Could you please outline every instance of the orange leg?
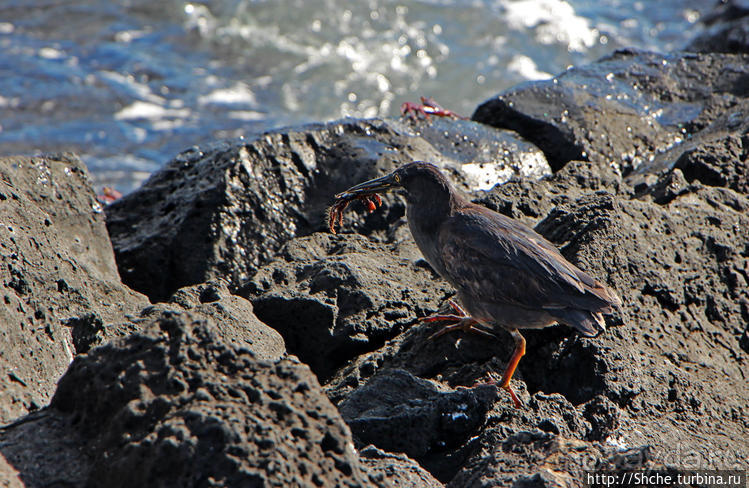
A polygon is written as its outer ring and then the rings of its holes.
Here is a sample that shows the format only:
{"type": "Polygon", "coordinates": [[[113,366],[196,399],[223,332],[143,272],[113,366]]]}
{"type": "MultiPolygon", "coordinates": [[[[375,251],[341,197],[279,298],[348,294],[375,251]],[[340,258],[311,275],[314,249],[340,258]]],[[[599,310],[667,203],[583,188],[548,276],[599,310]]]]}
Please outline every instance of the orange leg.
{"type": "MultiPolygon", "coordinates": [[[[455,323],[452,325],[448,325],[431,335],[428,340],[434,339],[452,331],[459,330],[476,333],[489,337],[496,338],[494,334],[476,327],[480,323],[466,314],[464,310],[454,302],[450,300],[449,304],[457,313],[457,315],[437,315],[418,319],[424,322],[449,321],[455,323]]],[[[510,332],[515,341],[515,348],[499,384],[500,388],[507,390],[511,397],[516,408],[521,408],[522,404],[513,390],[510,385],[511,379],[521,359],[525,354],[526,348],[526,342],[524,338],[516,328],[510,332]]],[[[496,384],[496,381],[490,381],[485,384],[496,384]]]]}
{"type": "Polygon", "coordinates": [[[449,321],[454,325],[447,325],[430,336],[427,340],[433,340],[449,332],[460,330],[466,332],[471,332],[494,338],[496,335],[474,326],[479,325],[479,322],[472,318],[458,305],[454,302],[450,300],[449,304],[458,314],[438,315],[422,318],[418,321],[426,322],[449,321]]]}
{"type": "Polygon", "coordinates": [[[511,333],[515,341],[515,348],[501,380],[500,387],[508,391],[511,396],[516,408],[521,408],[521,403],[512,389],[510,385],[510,381],[515,371],[520,360],[525,355],[525,350],[526,342],[524,338],[516,328],[511,333]]]}

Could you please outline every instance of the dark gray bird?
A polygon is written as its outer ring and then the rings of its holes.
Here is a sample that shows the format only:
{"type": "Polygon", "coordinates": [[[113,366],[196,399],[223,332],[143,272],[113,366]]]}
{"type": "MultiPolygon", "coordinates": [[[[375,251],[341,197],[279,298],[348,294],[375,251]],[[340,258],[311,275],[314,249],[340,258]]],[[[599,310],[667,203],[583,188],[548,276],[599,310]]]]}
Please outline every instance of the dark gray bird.
{"type": "Polygon", "coordinates": [[[443,174],[432,163],[414,162],[403,166],[388,175],[359,184],[337,195],[330,213],[330,228],[334,233],[336,221],[340,224],[343,210],[352,200],[359,199],[365,201],[371,211],[380,200],[376,193],[400,188],[405,190],[408,223],[414,240],[430,265],[457,290],[457,296],[463,308],[451,303],[457,314],[430,317],[423,320],[454,322],[432,336],[436,337],[453,330],[471,331],[494,336],[480,327],[491,329],[498,327],[508,330],[515,340],[515,349],[499,385],[508,391],[517,407],[521,405],[510,385],[510,381],[520,359],[525,354],[525,340],[518,330],[522,328],[542,328],[557,322],[570,326],[587,337],[596,336],[605,329],[604,314],[621,305],[621,300],[613,291],[566,260],[554,245],[525,225],[506,216],[470,202],[457,193],[443,174]]]}

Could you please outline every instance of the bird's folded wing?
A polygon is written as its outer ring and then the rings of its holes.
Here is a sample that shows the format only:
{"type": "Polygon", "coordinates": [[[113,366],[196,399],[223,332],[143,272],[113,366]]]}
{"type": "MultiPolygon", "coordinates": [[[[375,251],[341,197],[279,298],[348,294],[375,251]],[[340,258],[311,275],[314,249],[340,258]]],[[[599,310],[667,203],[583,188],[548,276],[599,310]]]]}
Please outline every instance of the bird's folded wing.
{"type": "Polygon", "coordinates": [[[549,309],[573,307],[594,310],[607,306],[605,287],[564,259],[555,247],[533,232],[509,218],[484,209],[472,208],[451,217],[442,227],[439,237],[448,280],[455,286],[475,299],[492,302],[506,303],[528,308],[544,308],[549,309]]]}

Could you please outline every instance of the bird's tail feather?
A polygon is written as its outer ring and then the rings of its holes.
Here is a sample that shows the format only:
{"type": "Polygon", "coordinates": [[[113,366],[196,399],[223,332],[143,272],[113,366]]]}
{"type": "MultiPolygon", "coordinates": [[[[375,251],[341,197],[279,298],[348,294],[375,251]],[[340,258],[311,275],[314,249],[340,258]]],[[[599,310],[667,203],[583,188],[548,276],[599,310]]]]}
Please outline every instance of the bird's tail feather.
{"type": "Polygon", "coordinates": [[[575,329],[582,334],[589,337],[594,337],[605,331],[605,321],[601,312],[593,312],[576,309],[562,309],[560,310],[548,310],[551,315],[555,317],[558,321],[575,329]]]}

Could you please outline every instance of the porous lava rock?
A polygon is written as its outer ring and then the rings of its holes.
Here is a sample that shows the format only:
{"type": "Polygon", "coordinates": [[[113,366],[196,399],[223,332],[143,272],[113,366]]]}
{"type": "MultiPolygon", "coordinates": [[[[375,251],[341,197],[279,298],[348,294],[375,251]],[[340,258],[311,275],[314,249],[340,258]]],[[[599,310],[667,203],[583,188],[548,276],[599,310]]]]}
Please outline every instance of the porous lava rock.
{"type": "Polygon", "coordinates": [[[286,355],[286,349],[283,338],[277,330],[265,324],[255,315],[252,303],[244,298],[230,293],[227,283],[221,280],[212,280],[205,283],[182,288],[173,294],[167,302],[157,303],[142,310],[139,317],[141,321],[147,321],[168,311],[177,312],[187,311],[194,317],[199,317],[217,324],[215,331],[223,341],[234,346],[249,349],[258,359],[276,360],[286,355]]]}
{"type": "Polygon", "coordinates": [[[89,184],[87,170],[79,158],[64,154],[39,157],[0,157],[0,325],[0,424],[47,405],[57,382],[74,356],[106,338],[129,333],[127,314],[135,314],[148,303],[147,298],[121,284],[104,221],[102,208],[89,184]]]}
{"type": "Polygon", "coordinates": [[[103,345],[76,359],[60,382],[49,408],[66,416],[85,441],[82,449],[92,462],[86,486],[363,486],[371,484],[365,469],[361,468],[348,428],[335,408],[323,394],[315,377],[306,366],[289,360],[272,362],[258,359],[249,350],[228,345],[219,338],[211,322],[194,318],[188,313],[165,312],[141,332],[103,345]]]}
{"type": "Polygon", "coordinates": [[[430,308],[437,308],[441,300],[453,292],[440,280],[435,280],[432,271],[413,258],[419,254],[412,244],[400,246],[374,242],[358,234],[336,236],[326,233],[317,233],[310,236],[293,239],[280,251],[278,258],[265,266],[241,287],[238,293],[252,300],[258,318],[283,334],[289,350],[312,368],[324,380],[348,360],[365,351],[376,349],[385,341],[411,325],[430,308]]]}

